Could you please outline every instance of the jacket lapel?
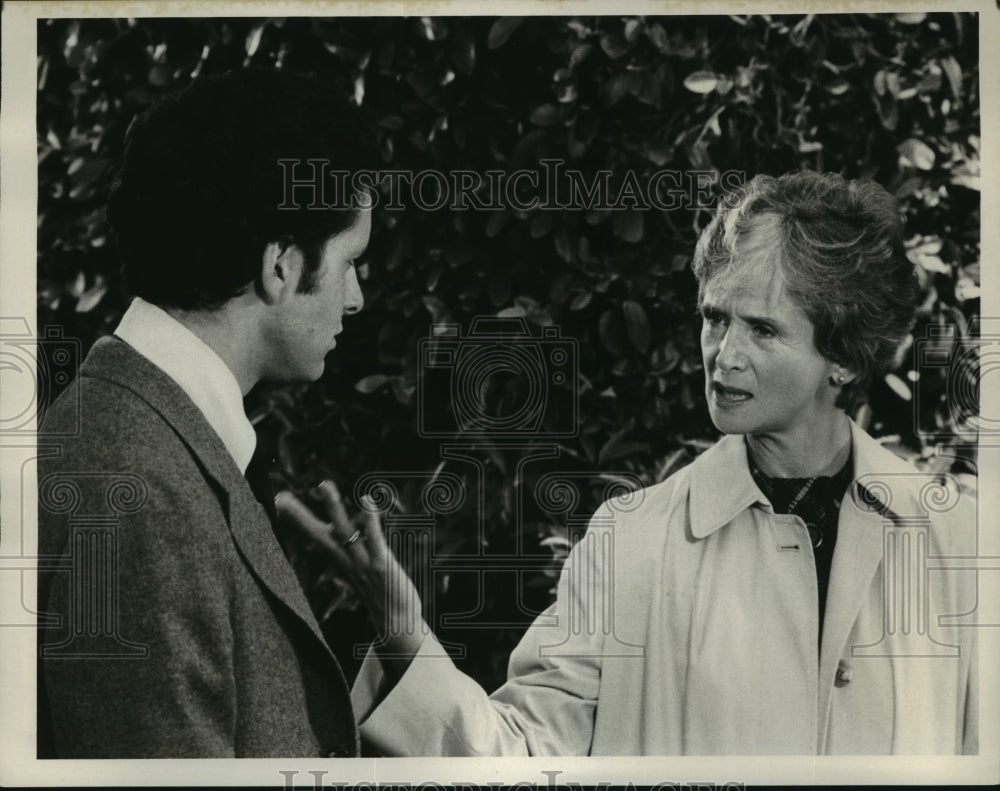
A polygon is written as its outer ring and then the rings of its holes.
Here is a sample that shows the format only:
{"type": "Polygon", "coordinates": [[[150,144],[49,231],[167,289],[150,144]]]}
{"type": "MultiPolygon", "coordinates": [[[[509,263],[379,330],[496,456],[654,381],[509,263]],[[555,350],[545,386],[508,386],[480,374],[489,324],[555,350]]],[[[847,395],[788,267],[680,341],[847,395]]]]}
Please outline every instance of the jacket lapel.
{"type": "Polygon", "coordinates": [[[132,391],[161,415],[190,450],[220,494],[223,505],[228,510],[229,526],[236,547],[259,582],[304,623],[320,642],[328,655],[333,657],[300,586],[275,537],[267,516],[221,440],[192,401],[177,384],[158,368],[119,338],[101,338],[95,345],[81,368],[81,374],[111,381],[132,391]]]}

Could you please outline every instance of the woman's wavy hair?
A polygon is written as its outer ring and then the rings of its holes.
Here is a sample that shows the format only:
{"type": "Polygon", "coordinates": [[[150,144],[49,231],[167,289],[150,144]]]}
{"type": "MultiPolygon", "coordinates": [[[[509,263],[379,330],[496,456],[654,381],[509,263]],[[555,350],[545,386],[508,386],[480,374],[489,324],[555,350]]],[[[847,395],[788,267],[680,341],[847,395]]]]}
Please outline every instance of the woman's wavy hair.
{"type": "Polygon", "coordinates": [[[377,168],[378,156],[373,137],[357,110],[333,85],[315,78],[273,69],[249,68],[198,79],[135,118],[127,132],[124,153],[109,199],[108,216],[122,257],[126,283],[135,294],[157,305],[187,309],[213,309],[246,290],[260,275],[264,247],[273,241],[297,244],[304,252],[305,271],[299,291],[313,290],[323,245],[332,236],[348,228],[357,216],[359,204],[334,174],[377,168]],[[313,170],[309,159],[325,163],[313,170]]]}
{"type": "Polygon", "coordinates": [[[856,372],[856,379],[843,387],[836,405],[847,409],[857,403],[874,378],[890,370],[896,353],[913,324],[920,289],[914,268],[905,254],[900,213],[895,199],[877,183],[808,171],[797,171],[777,177],[758,175],[725,199],[709,225],[702,232],[694,253],[693,270],[699,284],[699,305],[710,282],[741,268],[735,252],[753,230],[766,229],[774,240],[776,259],[780,266],[787,291],[815,325],[815,346],[824,357],[856,372]]]}

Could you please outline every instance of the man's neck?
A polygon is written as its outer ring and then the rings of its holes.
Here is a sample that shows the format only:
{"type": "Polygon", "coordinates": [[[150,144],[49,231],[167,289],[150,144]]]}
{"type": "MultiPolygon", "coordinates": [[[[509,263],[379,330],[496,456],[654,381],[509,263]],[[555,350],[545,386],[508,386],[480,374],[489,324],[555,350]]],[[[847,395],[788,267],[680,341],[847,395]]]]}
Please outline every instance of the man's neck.
{"type": "Polygon", "coordinates": [[[256,351],[254,324],[248,311],[241,306],[234,304],[239,298],[235,298],[217,310],[186,311],[173,308],[165,309],[172,317],[201,340],[225,363],[236,379],[242,393],[245,397],[261,378],[256,351]]]}

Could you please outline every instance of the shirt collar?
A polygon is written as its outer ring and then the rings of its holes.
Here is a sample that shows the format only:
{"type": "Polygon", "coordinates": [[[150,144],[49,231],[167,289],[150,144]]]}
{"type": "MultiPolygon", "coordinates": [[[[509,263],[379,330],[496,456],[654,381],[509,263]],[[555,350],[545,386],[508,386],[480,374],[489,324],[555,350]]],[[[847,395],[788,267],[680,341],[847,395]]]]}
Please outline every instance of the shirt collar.
{"type": "MultiPolygon", "coordinates": [[[[695,538],[704,538],[733,520],[737,514],[750,507],[758,504],[769,507],[768,501],[755,482],[750,471],[744,435],[726,435],[697,459],[691,468],[691,531],[695,538]]],[[[865,486],[866,495],[888,510],[891,496],[882,486],[865,484],[893,475],[903,474],[912,477],[913,469],[905,462],[868,435],[851,420],[852,454],[854,465],[854,481],[860,486],[865,486]]]]}
{"type": "Polygon", "coordinates": [[[219,436],[241,472],[245,472],[256,446],[256,435],[244,411],[242,392],[233,373],[217,354],[197,336],[160,308],[137,297],[128,308],[114,334],[154,364],[179,385],[201,412],[211,427],[219,436]]]}

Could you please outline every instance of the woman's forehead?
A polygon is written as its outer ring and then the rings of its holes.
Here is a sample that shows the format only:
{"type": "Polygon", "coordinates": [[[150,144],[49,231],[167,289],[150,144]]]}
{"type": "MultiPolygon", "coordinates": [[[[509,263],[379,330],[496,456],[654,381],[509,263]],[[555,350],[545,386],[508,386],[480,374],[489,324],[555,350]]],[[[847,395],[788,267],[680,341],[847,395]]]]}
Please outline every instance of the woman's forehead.
{"type": "Polygon", "coordinates": [[[779,251],[767,246],[737,246],[728,265],[717,272],[707,283],[704,300],[714,303],[738,300],[748,300],[767,305],[778,305],[790,301],[779,251]]]}

